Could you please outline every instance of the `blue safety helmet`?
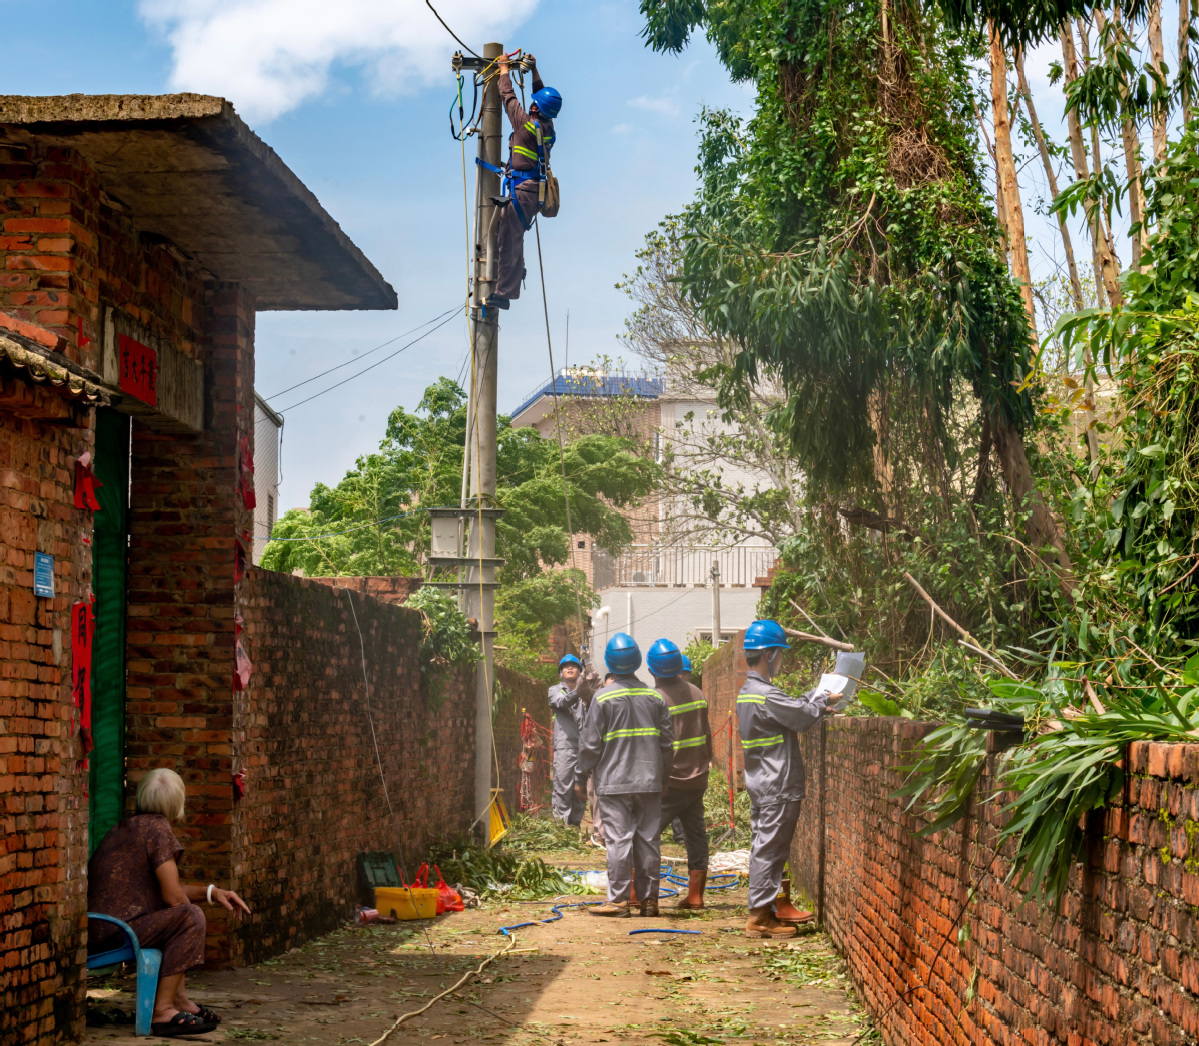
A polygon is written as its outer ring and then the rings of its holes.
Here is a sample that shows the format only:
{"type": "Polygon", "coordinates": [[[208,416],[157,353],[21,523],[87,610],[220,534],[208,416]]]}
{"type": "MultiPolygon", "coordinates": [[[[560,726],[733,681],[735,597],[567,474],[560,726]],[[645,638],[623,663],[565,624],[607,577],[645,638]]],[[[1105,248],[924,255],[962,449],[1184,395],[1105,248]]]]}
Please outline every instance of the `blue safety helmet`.
{"type": "Polygon", "coordinates": [[[765,650],[774,648],[791,649],[786,640],[786,634],[782,627],[775,621],[766,619],[754,621],[746,630],[743,642],[743,649],[747,651],[765,650]]]}
{"type": "Polygon", "coordinates": [[[682,670],[689,673],[693,671],[690,658],[686,655],[681,655],[682,670]]]}
{"type": "Polygon", "coordinates": [[[581,669],[581,662],[574,654],[566,653],[561,659],[559,663],[559,673],[565,665],[570,664],[577,666],[581,669]]]}
{"type": "Polygon", "coordinates": [[[677,676],[682,670],[682,656],[678,647],[671,641],[663,638],[656,641],[649,649],[646,656],[646,663],[651,673],[658,678],[669,678],[677,676]]]}
{"type": "Polygon", "coordinates": [[[608,670],[615,675],[628,675],[634,673],[640,666],[642,662],[642,656],[636,641],[629,635],[619,631],[608,641],[605,651],[605,660],[608,670]]]}
{"type": "Polygon", "coordinates": [[[538,111],[552,120],[558,116],[562,105],[562,98],[559,92],[551,87],[543,87],[532,94],[532,103],[537,107],[538,111]]]}

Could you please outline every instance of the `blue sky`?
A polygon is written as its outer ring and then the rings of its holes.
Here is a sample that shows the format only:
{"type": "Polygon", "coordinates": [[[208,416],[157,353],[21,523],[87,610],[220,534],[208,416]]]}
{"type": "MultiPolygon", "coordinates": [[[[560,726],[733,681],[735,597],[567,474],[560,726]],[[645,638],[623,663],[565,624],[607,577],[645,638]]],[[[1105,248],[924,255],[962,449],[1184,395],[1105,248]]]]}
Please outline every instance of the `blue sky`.
{"type": "MultiPolygon", "coordinates": [[[[466,266],[460,146],[449,136],[447,114],[454,89],[448,61],[456,46],[419,0],[340,0],[339,4],[262,0],[72,0],[56,3],[53,33],[36,5],[0,0],[6,43],[0,94],[156,93],[185,88],[224,94],[310,188],[399,293],[399,312],[258,314],[256,387],[266,397],[444,312],[463,298],[466,266]],[[221,44],[219,14],[259,9],[252,55],[231,53],[221,44]],[[282,64],[272,46],[300,52],[303,67],[272,78],[271,68],[282,64]],[[329,27],[321,9],[350,8],[358,23],[329,27]],[[268,71],[256,78],[245,73],[259,57],[268,71]],[[314,41],[340,36],[313,59],[314,41]],[[398,47],[376,46],[388,31],[399,37],[398,47]]],[[[676,58],[655,55],[642,45],[636,0],[611,3],[521,0],[452,0],[436,6],[459,35],[478,51],[489,38],[536,53],[544,75],[565,96],[553,161],[564,196],[560,217],[545,221],[542,235],[556,362],[562,364],[566,313],[570,311],[570,357],[577,360],[617,354],[628,300],[612,286],[630,267],[646,232],[694,193],[695,116],[703,104],[748,110],[752,96],[729,81],[705,43],[676,58]],[[491,35],[471,32],[482,12],[492,12],[491,35]]],[[[359,454],[375,449],[393,406],[415,407],[425,386],[442,374],[457,375],[467,346],[465,324],[457,320],[361,379],[286,414],[281,507],[303,505],[315,480],[335,483],[359,454]]],[[[535,255],[529,261],[530,288],[501,322],[500,410],[511,410],[549,371],[535,255]]],[[[278,398],[278,407],[302,397],[299,392],[278,398]]]]}

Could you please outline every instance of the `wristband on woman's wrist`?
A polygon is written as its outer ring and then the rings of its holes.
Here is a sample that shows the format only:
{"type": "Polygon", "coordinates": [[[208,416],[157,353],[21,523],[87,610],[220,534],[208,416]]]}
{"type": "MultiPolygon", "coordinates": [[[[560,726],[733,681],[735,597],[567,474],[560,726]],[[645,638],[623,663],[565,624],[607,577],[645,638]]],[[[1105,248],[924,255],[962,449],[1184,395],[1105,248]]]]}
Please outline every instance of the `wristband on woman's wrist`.
{"type": "Polygon", "coordinates": [[[215,884],[209,884],[207,888],[207,902],[210,906],[213,902],[213,892],[215,888],[215,884]]]}

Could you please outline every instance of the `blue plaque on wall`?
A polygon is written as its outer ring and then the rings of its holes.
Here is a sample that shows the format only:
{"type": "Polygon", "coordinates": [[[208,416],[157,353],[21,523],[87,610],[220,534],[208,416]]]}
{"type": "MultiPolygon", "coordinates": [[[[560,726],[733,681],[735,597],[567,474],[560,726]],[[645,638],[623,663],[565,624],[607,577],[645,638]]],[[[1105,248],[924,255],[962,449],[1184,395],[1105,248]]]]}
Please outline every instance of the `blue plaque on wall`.
{"type": "Polygon", "coordinates": [[[37,597],[54,597],[54,557],[48,554],[37,552],[35,556],[34,569],[34,592],[37,597]]]}

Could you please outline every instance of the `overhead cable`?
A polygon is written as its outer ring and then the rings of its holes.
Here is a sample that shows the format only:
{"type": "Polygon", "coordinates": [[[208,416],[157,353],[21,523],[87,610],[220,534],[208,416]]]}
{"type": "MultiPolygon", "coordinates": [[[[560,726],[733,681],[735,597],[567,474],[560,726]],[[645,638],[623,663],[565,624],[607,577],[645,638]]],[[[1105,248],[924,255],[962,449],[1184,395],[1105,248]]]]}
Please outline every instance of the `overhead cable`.
{"type": "Polygon", "coordinates": [[[283,414],[330,392],[374,369],[398,355],[430,335],[456,318],[458,313],[458,306],[455,306],[446,318],[426,332],[387,356],[368,367],[313,395],[277,411],[278,414],[283,414]]]}
{"type": "Polygon", "coordinates": [[[473,56],[482,59],[483,56],[480,55],[461,40],[448,25],[433,6],[430,0],[426,0],[426,4],[437,19],[456,42],[473,56]]]}
{"type": "Polygon", "coordinates": [[[265,397],[268,401],[309,383],[345,367],[361,361],[368,356],[421,329],[434,323],[457,310],[457,305],[453,308],[369,350],[344,362],[319,373],[305,380],[265,397]]]}

